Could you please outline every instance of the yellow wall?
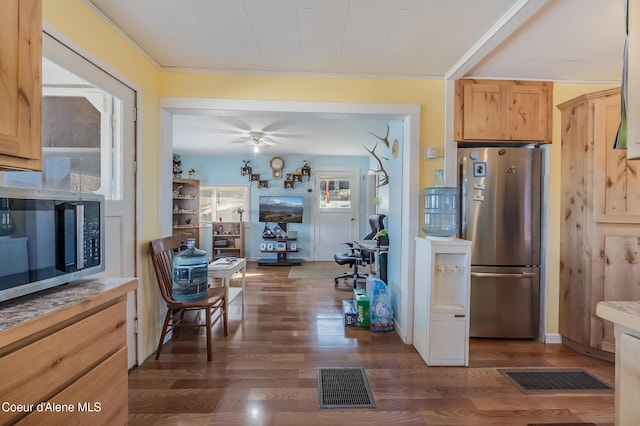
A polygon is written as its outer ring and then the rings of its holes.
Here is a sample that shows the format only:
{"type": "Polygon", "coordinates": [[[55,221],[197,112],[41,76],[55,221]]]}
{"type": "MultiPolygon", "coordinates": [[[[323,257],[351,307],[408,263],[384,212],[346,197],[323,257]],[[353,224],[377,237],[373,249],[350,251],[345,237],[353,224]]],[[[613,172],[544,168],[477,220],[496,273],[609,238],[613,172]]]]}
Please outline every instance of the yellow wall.
{"type": "MultiPolygon", "coordinates": [[[[159,166],[159,97],[190,97],[257,100],[403,104],[419,104],[421,108],[420,153],[429,145],[443,149],[444,93],[444,81],[361,78],[349,78],[196,74],[158,71],[150,62],[107,25],[80,0],[44,0],[43,14],[45,25],[53,28],[137,86],[142,94],[142,104],[139,108],[142,120],[141,151],[137,153],[142,189],[140,208],[143,219],[141,225],[142,241],[138,241],[139,252],[144,254],[149,240],[159,237],[159,224],[157,183],[161,172],[159,166]]],[[[560,115],[557,109],[554,113],[554,142],[551,146],[550,166],[549,235],[547,255],[549,262],[547,299],[548,333],[556,333],[558,329],[558,299],[560,203],[560,115]]],[[[138,274],[147,309],[142,314],[148,327],[144,336],[144,354],[149,356],[155,349],[159,332],[157,305],[159,298],[149,260],[144,258],[144,267],[138,274]]],[[[605,88],[597,85],[554,84],[554,105],[576,96],[605,88]]],[[[432,185],[433,169],[443,167],[442,160],[427,162],[421,159],[420,188],[432,185]]],[[[415,212],[416,220],[420,220],[420,212],[415,212]]]]}

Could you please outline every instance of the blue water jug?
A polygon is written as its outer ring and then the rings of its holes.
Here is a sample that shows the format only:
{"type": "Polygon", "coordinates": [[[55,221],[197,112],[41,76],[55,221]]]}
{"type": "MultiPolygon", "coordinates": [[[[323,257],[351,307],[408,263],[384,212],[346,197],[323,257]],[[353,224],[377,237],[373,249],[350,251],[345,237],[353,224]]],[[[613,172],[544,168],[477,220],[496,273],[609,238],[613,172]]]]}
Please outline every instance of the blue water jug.
{"type": "Polygon", "coordinates": [[[203,298],[207,295],[208,285],[208,256],[207,252],[195,248],[195,239],[189,238],[187,241],[187,248],[173,257],[173,281],[172,292],[173,298],[177,301],[183,301],[187,302],[203,298]]]}
{"type": "Polygon", "coordinates": [[[454,187],[430,187],[424,189],[424,221],[423,230],[427,235],[441,237],[451,237],[457,235],[459,230],[459,210],[458,206],[459,202],[458,192],[458,188],[454,187]]]}

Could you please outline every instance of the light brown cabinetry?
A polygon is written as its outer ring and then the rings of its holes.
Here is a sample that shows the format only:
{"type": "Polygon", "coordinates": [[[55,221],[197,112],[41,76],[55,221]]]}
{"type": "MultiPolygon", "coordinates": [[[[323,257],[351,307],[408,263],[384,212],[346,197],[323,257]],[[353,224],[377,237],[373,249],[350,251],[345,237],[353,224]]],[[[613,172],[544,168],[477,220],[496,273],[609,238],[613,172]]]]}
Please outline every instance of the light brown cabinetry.
{"type": "Polygon", "coordinates": [[[234,255],[240,258],[244,258],[244,231],[243,222],[213,222],[212,232],[213,246],[213,257],[220,254],[234,255]]]}
{"type": "Polygon", "coordinates": [[[86,284],[67,284],[54,291],[1,304],[0,311],[4,318],[19,323],[0,330],[0,369],[3,373],[0,390],[4,403],[21,404],[27,409],[21,412],[10,409],[0,410],[0,424],[40,425],[45,424],[84,424],[101,425],[126,424],[128,417],[128,383],[126,333],[126,293],[135,289],[136,279],[108,279],[104,280],[87,280],[85,289],[76,289],[86,284]],[[79,296],[84,291],[93,292],[90,297],[79,296]],[[23,320],[26,315],[33,318],[23,320]]]}
{"type": "Polygon", "coordinates": [[[0,40],[1,44],[0,77],[0,169],[42,170],[42,85],[41,81],[42,55],[42,0],[7,0],[2,2],[2,13],[0,13],[0,40]]]}
{"type": "Polygon", "coordinates": [[[199,186],[199,180],[177,178],[173,180],[172,189],[173,193],[172,197],[173,203],[172,207],[173,235],[181,236],[185,242],[189,238],[194,238],[196,241],[196,247],[199,247],[199,195],[200,191],[199,186]]]}
{"type": "Polygon", "coordinates": [[[472,141],[543,142],[550,143],[552,134],[552,83],[546,82],[499,80],[484,80],[463,79],[455,81],[454,115],[454,136],[457,141],[472,141]]]}
{"type": "Polygon", "coordinates": [[[625,150],[614,150],[613,145],[620,120],[620,89],[610,89],[582,96],[558,105],[562,115],[562,202],[559,329],[566,343],[584,351],[614,352],[613,325],[595,315],[597,302],[611,300],[640,300],[640,265],[640,176],[640,160],[627,160],[625,150]]]}

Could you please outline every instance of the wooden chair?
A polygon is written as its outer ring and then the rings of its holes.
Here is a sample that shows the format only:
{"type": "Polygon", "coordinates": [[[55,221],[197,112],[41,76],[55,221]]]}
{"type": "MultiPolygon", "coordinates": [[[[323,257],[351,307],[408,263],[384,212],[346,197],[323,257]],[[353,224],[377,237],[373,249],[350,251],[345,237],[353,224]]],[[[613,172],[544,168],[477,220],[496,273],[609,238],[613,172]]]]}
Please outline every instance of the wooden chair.
{"type": "Polygon", "coordinates": [[[156,361],[159,357],[164,340],[168,331],[174,329],[177,334],[177,327],[206,327],[207,349],[207,358],[210,362],[212,358],[211,340],[212,326],[221,317],[223,321],[224,335],[228,336],[226,300],[227,289],[223,287],[209,287],[207,296],[199,300],[184,302],[174,300],[172,296],[172,275],[173,255],[179,252],[182,239],[178,236],[172,236],[150,241],[149,245],[152,259],[161,294],[167,306],[167,312],[164,322],[156,355],[156,361]],[[184,319],[186,311],[205,311],[205,321],[203,325],[198,318],[195,322],[188,322],[184,319]],[[215,314],[216,318],[212,319],[215,314]]]}

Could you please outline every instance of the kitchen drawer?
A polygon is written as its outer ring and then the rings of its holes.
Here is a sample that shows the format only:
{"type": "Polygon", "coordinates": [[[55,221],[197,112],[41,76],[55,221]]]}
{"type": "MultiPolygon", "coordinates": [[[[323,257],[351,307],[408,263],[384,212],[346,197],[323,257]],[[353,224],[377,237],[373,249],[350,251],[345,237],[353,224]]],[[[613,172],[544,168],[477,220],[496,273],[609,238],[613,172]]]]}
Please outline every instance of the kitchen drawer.
{"type": "Polygon", "coordinates": [[[127,370],[127,349],[123,348],[83,376],[61,392],[49,399],[46,403],[54,403],[70,408],[59,412],[33,412],[19,421],[16,425],[67,425],[71,424],[92,425],[122,425],[127,424],[128,416],[128,407],[127,398],[121,397],[128,394],[127,375],[122,373],[127,370]],[[72,406],[74,411],[70,411],[72,406]]]}
{"type": "MultiPolygon", "coordinates": [[[[14,404],[33,404],[49,399],[118,350],[126,347],[126,300],[115,303],[38,340],[20,347],[0,358],[0,369],[3,373],[0,383],[0,393],[2,400],[14,404]]],[[[0,425],[21,418],[25,413],[6,412],[0,412],[0,425]]],[[[123,370],[127,371],[125,362],[123,370]]]]}

